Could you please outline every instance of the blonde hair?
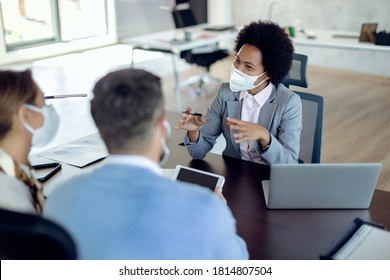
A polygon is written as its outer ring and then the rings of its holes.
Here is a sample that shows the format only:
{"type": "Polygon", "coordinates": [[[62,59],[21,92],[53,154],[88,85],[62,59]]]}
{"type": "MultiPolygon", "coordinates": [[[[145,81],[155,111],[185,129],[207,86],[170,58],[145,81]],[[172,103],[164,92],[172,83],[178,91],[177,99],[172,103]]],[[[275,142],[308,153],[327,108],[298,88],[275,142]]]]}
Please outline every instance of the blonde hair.
{"type": "Polygon", "coordinates": [[[9,132],[11,131],[13,123],[13,119],[19,107],[26,103],[33,104],[36,98],[37,94],[37,86],[32,77],[32,74],[30,70],[21,71],[7,70],[0,70],[0,136],[0,140],[4,139],[9,132]]]}

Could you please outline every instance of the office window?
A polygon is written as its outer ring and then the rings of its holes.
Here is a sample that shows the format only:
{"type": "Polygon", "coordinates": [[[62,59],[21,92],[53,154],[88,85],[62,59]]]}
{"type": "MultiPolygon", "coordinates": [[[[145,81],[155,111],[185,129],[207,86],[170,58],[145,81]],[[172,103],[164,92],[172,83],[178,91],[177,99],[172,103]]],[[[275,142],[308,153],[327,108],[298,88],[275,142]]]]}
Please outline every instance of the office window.
{"type": "Polygon", "coordinates": [[[47,44],[103,35],[107,34],[106,0],[0,0],[0,8],[5,45],[7,51],[47,44]]]}
{"type": "Polygon", "coordinates": [[[69,41],[71,40],[89,37],[103,35],[107,33],[106,14],[105,0],[59,0],[58,3],[60,29],[62,41],[69,41]]]}
{"type": "Polygon", "coordinates": [[[19,47],[25,45],[36,45],[36,44],[52,42],[56,41],[56,33],[53,22],[53,6],[52,0],[0,0],[3,23],[3,32],[7,50],[19,47]]]}

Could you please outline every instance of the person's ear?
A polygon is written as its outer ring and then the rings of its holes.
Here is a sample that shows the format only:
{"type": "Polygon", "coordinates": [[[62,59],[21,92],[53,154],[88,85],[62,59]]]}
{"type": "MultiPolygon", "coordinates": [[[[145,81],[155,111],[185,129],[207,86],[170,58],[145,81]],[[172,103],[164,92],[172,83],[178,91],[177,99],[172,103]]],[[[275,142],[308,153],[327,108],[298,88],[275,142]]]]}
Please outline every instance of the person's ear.
{"type": "Polygon", "coordinates": [[[164,138],[166,134],[166,133],[163,123],[163,118],[159,120],[158,123],[158,128],[160,133],[164,138]]]}
{"type": "Polygon", "coordinates": [[[164,132],[162,124],[162,121],[161,120],[157,120],[157,122],[155,124],[155,130],[158,136],[160,137],[164,136],[164,132]]]}
{"type": "Polygon", "coordinates": [[[43,116],[41,116],[39,117],[40,114],[31,110],[30,110],[25,106],[21,105],[17,110],[17,117],[18,121],[35,129],[42,126],[44,121],[43,116]]]}
{"type": "Polygon", "coordinates": [[[158,122],[158,128],[161,135],[163,137],[166,139],[170,136],[171,133],[170,128],[168,121],[167,121],[165,116],[163,116],[158,122]]]}
{"type": "Polygon", "coordinates": [[[29,112],[25,106],[19,106],[17,109],[17,119],[23,123],[24,123],[28,122],[29,116],[29,112]]]}

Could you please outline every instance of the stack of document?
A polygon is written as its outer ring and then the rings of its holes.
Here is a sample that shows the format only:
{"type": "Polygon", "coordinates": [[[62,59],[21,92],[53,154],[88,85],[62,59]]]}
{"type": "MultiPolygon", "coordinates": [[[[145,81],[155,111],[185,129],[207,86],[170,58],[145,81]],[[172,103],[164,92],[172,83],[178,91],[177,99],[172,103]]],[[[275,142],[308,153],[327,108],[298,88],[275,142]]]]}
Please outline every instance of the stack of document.
{"type": "Polygon", "coordinates": [[[390,260],[390,232],[380,228],[367,224],[362,224],[360,227],[348,241],[334,254],[332,258],[338,260],[344,259],[353,260],[390,260]]]}
{"type": "Polygon", "coordinates": [[[104,158],[108,156],[108,151],[103,141],[98,133],[95,133],[76,140],[53,148],[40,153],[39,152],[39,156],[45,157],[56,161],[79,167],[84,167],[92,163],[104,158]]]}
{"type": "Polygon", "coordinates": [[[342,233],[335,241],[326,253],[320,255],[320,259],[349,260],[390,260],[390,231],[385,230],[384,226],[363,221],[359,218],[355,218],[352,224],[345,230],[342,233]]]}

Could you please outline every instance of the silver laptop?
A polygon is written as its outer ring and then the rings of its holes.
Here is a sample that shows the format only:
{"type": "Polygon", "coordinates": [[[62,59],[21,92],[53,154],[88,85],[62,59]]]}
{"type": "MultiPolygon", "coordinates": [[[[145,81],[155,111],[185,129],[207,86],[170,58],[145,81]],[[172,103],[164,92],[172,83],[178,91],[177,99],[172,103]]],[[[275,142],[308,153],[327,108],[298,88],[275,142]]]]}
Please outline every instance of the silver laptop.
{"type": "Polygon", "coordinates": [[[382,166],[381,163],[353,163],[349,164],[273,164],[271,167],[270,180],[262,181],[263,189],[267,208],[273,209],[366,209],[369,207],[382,166]]]}

